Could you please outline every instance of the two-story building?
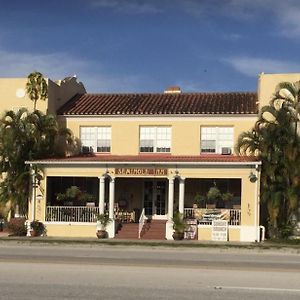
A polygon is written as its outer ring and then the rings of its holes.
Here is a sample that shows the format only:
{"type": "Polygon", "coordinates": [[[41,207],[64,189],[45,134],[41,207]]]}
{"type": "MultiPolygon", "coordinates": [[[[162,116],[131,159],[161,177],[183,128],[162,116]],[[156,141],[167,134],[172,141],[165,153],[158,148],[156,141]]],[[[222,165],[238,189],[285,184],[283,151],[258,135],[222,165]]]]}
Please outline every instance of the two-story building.
{"type": "Polygon", "coordinates": [[[30,218],[45,221],[48,236],[95,236],[94,211],[101,213],[107,210],[110,218],[114,220],[108,227],[109,237],[139,237],[138,225],[140,218],[149,220],[146,224],[151,227],[143,238],[173,238],[172,218],[175,210],[187,215],[199,218],[198,239],[211,240],[212,221],[213,217],[227,219],[229,223],[229,240],[255,241],[259,239],[259,180],[252,180],[250,176],[259,179],[260,163],[254,158],[234,156],[234,145],[239,134],[252,126],[257,117],[257,93],[183,93],[178,89],[172,89],[160,94],[78,94],[57,110],[57,118],[68,127],[80,141],[82,151],[79,155],[58,159],[29,162],[43,168],[45,176],[43,191],[34,192],[30,212],[30,218]],[[60,203],[57,199],[57,194],[64,192],[69,186],[76,186],[94,196],[94,202],[87,205],[71,203],[60,203]],[[203,203],[202,208],[193,208],[197,195],[206,195],[209,189],[215,185],[222,193],[231,193],[232,199],[223,203],[217,203],[217,199],[211,203],[203,203]],[[37,200],[37,192],[43,194],[37,200]],[[159,227],[164,229],[159,234],[159,227]]]}
{"type": "MultiPolygon", "coordinates": [[[[112,220],[107,229],[110,238],[150,238],[173,239],[172,216],[178,211],[191,220],[197,220],[197,225],[191,225],[185,236],[205,240],[214,239],[212,221],[216,219],[228,220],[228,241],[260,241],[259,202],[260,162],[253,157],[242,157],[235,155],[234,147],[240,133],[250,129],[257,119],[259,107],[268,102],[266,94],[271,97],[270,86],[286,79],[286,74],[274,79],[273,75],[261,74],[258,93],[183,93],[178,87],[169,88],[164,93],[150,94],[92,94],[86,93],[82,84],[78,84],[75,78],[69,78],[55,83],[48,80],[49,98],[42,110],[55,112],[60,123],[71,129],[78,140],[81,152],[69,157],[28,162],[41,168],[44,174],[44,179],[39,185],[34,184],[29,206],[29,220],[37,219],[43,222],[46,226],[48,236],[95,237],[95,214],[107,212],[112,220]],[[61,201],[58,196],[74,185],[89,195],[89,201],[84,202],[68,201],[61,201]],[[220,195],[214,199],[208,199],[207,194],[213,186],[220,190],[220,195]],[[66,88],[69,83],[70,89],[66,88]]],[[[15,107],[30,106],[20,87],[15,91],[19,100],[24,100],[23,106],[15,103],[15,107]]]]}

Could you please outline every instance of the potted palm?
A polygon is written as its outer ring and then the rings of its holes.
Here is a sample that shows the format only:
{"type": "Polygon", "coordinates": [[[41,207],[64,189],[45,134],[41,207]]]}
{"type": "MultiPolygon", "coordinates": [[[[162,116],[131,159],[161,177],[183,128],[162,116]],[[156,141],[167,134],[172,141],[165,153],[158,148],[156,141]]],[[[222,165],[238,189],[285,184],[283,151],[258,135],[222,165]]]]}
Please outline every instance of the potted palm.
{"type": "Polygon", "coordinates": [[[184,237],[184,233],[186,226],[182,213],[176,212],[174,215],[172,219],[173,223],[173,230],[174,228],[173,239],[176,240],[182,240],[184,237]]]}
{"type": "Polygon", "coordinates": [[[99,239],[107,238],[108,234],[106,230],[107,225],[112,221],[107,214],[98,214],[96,215],[97,223],[97,229],[96,234],[99,239]]]}

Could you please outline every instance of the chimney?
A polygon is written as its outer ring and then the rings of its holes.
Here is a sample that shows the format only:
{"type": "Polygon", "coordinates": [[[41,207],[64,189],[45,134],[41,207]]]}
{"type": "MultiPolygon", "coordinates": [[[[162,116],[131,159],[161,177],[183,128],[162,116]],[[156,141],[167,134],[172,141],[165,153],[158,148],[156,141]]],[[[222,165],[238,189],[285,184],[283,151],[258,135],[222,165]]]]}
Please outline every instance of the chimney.
{"type": "Polygon", "coordinates": [[[179,86],[169,86],[171,87],[167,87],[164,92],[166,94],[180,94],[181,92],[181,90],[179,86]]]}

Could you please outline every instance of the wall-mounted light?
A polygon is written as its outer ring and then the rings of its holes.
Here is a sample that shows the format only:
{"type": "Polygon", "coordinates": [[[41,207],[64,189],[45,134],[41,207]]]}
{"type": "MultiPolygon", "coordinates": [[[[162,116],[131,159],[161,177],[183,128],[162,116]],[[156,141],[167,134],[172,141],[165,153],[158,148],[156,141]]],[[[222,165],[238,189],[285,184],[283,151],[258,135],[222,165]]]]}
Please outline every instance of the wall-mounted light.
{"type": "Polygon", "coordinates": [[[254,183],[255,182],[259,179],[257,177],[252,171],[249,176],[249,178],[250,182],[254,183]]]}
{"type": "Polygon", "coordinates": [[[43,198],[43,196],[40,192],[37,196],[36,194],[36,200],[42,200],[43,198]]]}

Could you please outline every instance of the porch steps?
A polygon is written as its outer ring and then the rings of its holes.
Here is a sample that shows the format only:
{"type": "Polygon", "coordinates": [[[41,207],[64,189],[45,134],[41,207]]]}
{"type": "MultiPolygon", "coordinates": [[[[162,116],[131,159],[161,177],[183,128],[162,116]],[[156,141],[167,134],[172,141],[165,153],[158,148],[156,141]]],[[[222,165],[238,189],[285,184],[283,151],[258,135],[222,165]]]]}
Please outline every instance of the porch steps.
{"type": "Polygon", "coordinates": [[[165,238],[166,225],[166,221],[164,220],[148,220],[145,224],[141,233],[141,239],[146,240],[164,240],[165,238]]]}
{"type": "Polygon", "coordinates": [[[137,223],[124,223],[118,231],[115,236],[115,239],[138,239],[138,232],[139,224],[137,223]]]}

